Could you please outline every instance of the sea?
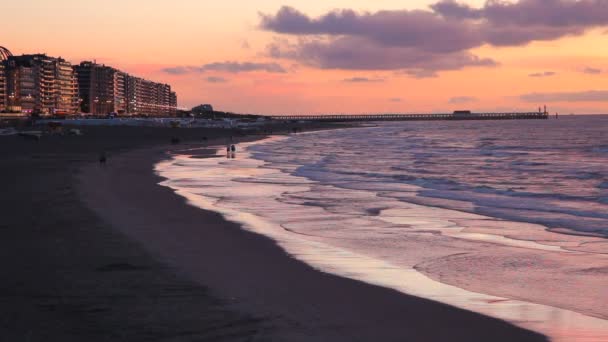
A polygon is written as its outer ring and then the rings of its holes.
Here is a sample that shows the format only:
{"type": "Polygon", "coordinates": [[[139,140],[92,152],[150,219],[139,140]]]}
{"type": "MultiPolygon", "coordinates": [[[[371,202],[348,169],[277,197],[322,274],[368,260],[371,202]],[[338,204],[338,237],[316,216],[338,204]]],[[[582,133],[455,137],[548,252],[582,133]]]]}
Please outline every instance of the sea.
{"type": "Polygon", "coordinates": [[[200,208],[219,212],[227,219],[242,224],[243,228],[271,238],[290,255],[321,271],[393,289],[505,320],[542,333],[557,341],[608,341],[608,115],[562,116],[558,119],[540,120],[379,122],[354,127],[270,137],[264,140],[238,145],[236,154],[226,154],[225,146],[200,148],[215,148],[214,158],[200,158],[196,150],[184,150],[155,165],[157,173],[166,179],[162,183],[200,208]]]}

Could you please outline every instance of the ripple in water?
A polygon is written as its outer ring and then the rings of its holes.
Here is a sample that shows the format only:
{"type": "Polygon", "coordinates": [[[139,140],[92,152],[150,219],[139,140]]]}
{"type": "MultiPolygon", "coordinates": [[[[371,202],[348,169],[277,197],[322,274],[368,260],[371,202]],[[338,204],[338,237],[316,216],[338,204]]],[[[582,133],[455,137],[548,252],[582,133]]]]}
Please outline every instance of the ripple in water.
{"type": "Polygon", "coordinates": [[[608,307],[604,293],[608,278],[605,272],[588,271],[608,269],[608,222],[604,174],[608,174],[608,155],[596,152],[595,145],[608,145],[607,138],[601,132],[607,128],[608,118],[516,122],[410,123],[383,125],[376,127],[307,133],[288,138],[274,138],[250,145],[235,159],[197,158],[184,154],[157,165],[157,172],[168,180],[163,182],[195,205],[217,211],[253,231],[271,237],[291,255],[323,271],[395,289],[507,320],[563,341],[608,339],[608,307]]]}

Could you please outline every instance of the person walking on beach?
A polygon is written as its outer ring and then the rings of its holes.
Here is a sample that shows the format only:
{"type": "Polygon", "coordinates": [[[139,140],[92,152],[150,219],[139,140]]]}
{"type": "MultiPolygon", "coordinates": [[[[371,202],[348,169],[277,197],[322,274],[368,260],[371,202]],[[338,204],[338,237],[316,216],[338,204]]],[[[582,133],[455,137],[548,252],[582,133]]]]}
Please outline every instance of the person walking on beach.
{"type": "Polygon", "coordinates": [[[100,165],[105,165],[107,160],[107,157],[105,151],[102,151],[99,156],[99,161],[100,165]]]}

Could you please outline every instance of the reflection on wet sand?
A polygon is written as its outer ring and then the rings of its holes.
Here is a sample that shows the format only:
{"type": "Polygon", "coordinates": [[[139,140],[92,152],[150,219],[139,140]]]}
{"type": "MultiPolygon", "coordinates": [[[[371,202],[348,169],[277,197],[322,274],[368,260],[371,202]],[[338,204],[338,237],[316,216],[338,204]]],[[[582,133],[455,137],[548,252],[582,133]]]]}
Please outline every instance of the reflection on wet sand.
{"type": "MultiPolygon", "coordinates": [[[[484,216],[405,203],[369,195],[364,191],[338,189],[287,174],[249,157],[247,150],[240,152],[240,159],[227,163],[220,158],[198,159],[185,155],[177,155],[171,160],[157,165],[157,172],[168,180],[162,183],[188,199],[192,205],[222,213],[226,218],[241,223],[247,229],[270,237],[293,256],[322,271],[390,288],[502,319],[542,333],[557,341],[591,341],[608,340],[608,321],[564,309],[470,291],[431,279],[416,269],[415,265],[462,251],[477,249],[491,249],[494,244],[503,248],[561,255],[575,253],[555,243],[541,243],[537,240],[520,239],[491,233],[494,220],[484,216]],[[323,206],[323,199],[339,200],[340,196],[350,199],[348,203],[323,206]],[[377,208],[373,216],[360,214],[369,211],[372,200],[377,208]],[[407,249],[408,254],[401,251],[408,244],[418,244],[419,250],[407,249]],[[393,246],[391,238],[406,241],[393,246]],[[477,231],[469,230],[471,226],[480,227],[477,231]]],[[[526,227],[528,233],[534,233],[539,228],[533,225],[526,227]]],[[[554,234],[540,229],[538,234],[554,234]]],[[[508,221],[500,221],[501,225],[509,227],[508,221]]],[[[495,268],[487,272],[499,272],[495,268]]]]}

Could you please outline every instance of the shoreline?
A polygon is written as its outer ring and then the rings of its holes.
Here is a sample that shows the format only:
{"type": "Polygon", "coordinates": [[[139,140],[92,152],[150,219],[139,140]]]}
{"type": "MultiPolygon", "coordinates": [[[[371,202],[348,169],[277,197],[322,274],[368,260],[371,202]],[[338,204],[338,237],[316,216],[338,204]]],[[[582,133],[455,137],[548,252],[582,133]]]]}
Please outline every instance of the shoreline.
{"type": "Polygon", "coordinates": [[[427,300],[402,294],[395,291],[320,272],[301,262],[291,258],[270,239],[244,230],[237,224],[227,221],[219,214],[192,207],[171,190],[158,185],[163,179],[152,173],[153,165],[164,156],[158,151],[140,150],[125,153],[112,162],[115,169],[106,168],[103,175],[94,165],[87,165],[80,177],[83,199],[116,228],[140,243],[154,255],[196,282],[207,285],[221,298],[232,299],[230,307],[238,311],[270,318],[270,324],[277,329],[271,333],[272,338],[294,340],[304,339],[361,340],[377,339],[390,340],[409,338],[421,340],[447,339],[464,340],[478,339],[509,340],[544,340],[541,335],[529,332],[501,321],[427,300]],[[120,175],[120,182],[112,182],[111,174],[120,175]],[[404,328],[404,321],[410,321],[413,325],[404,328]],[[445,328],[438,332],[437,325],[445,328]],[[237,269],[246,265],[245,271],[237,269]],[[84,178],[97,180],[87,182],[84,178]]]}
{"type": "MultiPolygon", "coordinates": [[[[487,257],[493,256],[498,260],[510,260],[519,258],[532,248],[536,253],[545,254],[543,245],[511,244],[500,240],[498,234],[494,240],[482,239],[487,236],[481,233],[474,239],[449,230],[442,232],[442,236],[455,239],[450,248],[431,259],[410,260],[411,264],[394,264],[370,252],[358,254],[358,246],[345,246],[310,235],[312,240],[299,238],[283,231],[299,234],[278,224],[285,221],[287,215],[316,218],[323,214],[305,206],[299,209],[271,205],[263,200],[272,195],[269,188],[247,180],[237,181],[248,175],[259,175],[264,185],[266,179],[276,183],[272,187],[276,193],[295,192],[306,192],[306,182],[291,181],[289,175],[284,179],[267,172],[248,151],[242,161],[232,164],[213,158],[203,160],[187,152],[171,154],[171,160],[157,163],[157,172],[170,180],[160,183],[170,188],[196,207],[221,213],[226,219],[242,224],[244,229],[270,238],[290,255],[320,270],[343,277],[396,290],[409,295],[413,295],[505,320],[524,328],[546,334],[555,340],[568,341],[573,338],[601,338],[604,324],[588,311],[579,312],[585,303],[584,299],[573,307],[541,298],[497,290],[502,277],[490,271],[487,275],[497,283],[490,288],[484,286],[488,281],[471,284],[468,274],[478,272],[467,269],[466,265],[455,264],[460,272],[451,272],[451,263],[438,267],[445,258],[478,256],[481,252],[458,253],[458,246],[461,250],[473,249],[476,243],[496,245],[487,257]],[[279,211],[284,221],[274,222],[272,214],[279,211]],[[230,189],[238,189],[243,186],[243,194],[235,193],[230,189]],[[250,197],[259,190],[260,200],[250,197]],[[569,322],[569,328],[563,330],[563,321],[569,322]],[[293,187],[281,187],[277,184],[293,184],[293,187]]],[[[434,215],[421,207],[415,210],[421,217],[434,215]]],[[[410,254],[417,255],[410,247],[410,254]]],[[[550,252],[556,249],[545,248],[550,252]]]]}
{"type": "Polygon", "coordinates": [[[85,341],[216,340],[256,340],[269,327],[264,320],[230,310],[223,301],[211,295],[208,288],[192,281],[169,268],[135,242],[109,226],[83,204],[77,192],[75,180],[83,165],[96,164],[100,151],[107,151],[110,164],[115,155],[137,148],[165,144],[176,134],[186,141],[200,141],[202,137],[225,139],[232,131],[203,129],[179,130],[148,128],[111,127],[82,127],[85,136],[66,136],[46,135],[38,142],[15,136],[0,136],[1,170],[5,184],[2,199],[3,212],[0,227],[0,264],[6,275],[0,285],[0,335],[4,341],[85,341]]]}

